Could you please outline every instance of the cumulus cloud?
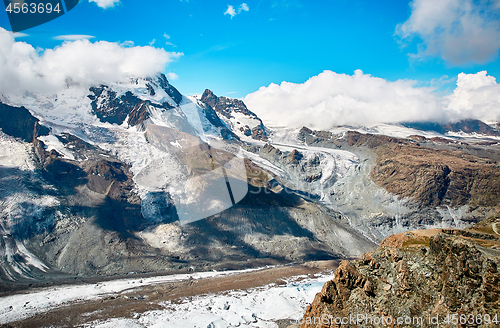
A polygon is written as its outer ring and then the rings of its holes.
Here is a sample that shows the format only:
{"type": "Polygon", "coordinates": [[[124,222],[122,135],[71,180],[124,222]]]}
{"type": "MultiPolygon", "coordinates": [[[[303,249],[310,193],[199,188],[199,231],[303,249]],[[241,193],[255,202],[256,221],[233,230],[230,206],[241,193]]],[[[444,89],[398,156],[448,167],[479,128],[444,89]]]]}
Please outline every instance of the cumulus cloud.
{"type": "Polygon", "coordinates": [[[485,72],[459,75],[455,92],[449,96],[439,97],[429,87],[416,87],[417,81],[406,80],[390,81],[368,75],[357,69],[353,75],[339,74],[328,70],[300,84],[283,82],[279,85],[272,84],[246,96],[244,100],[250,110],[254,112],[268,124],[278,124],[293,127],[306,126],[317,129],[327,129],[341,125],[362,125],[369,126],[384,123],[416,122],[423,121],[442,122],[455,121],[465,118],[474,118],[484,120],[500,120],[500,97],[499,86],[494,79],[485,72]]]}
{"type": "Polygon", "coordinates": [[[97,5],[98,6],[104,9],[110,8],[120,3],[120,0],[89,0],[89,2],[95,2],[97,5]]]}
{"type": "Polygon", "coordinates": [[[224,14],[225,15],[230,15],[232,20],[232,18],[236,15],[239,14],[243,11],[249,11],[249,8],[247,4],[246,3],[242,3],[238,8],[238,10],[234,10],[236,9],[231,5],[228,5],[228,8],[224,14]]]}
{"type": "Polygon", "coordinates": [[[64,43],[56,48],[38,51],[27,43],[17,41],[8,33],[0,33],[0,84],[0,92],[5,94],[17,92],[21,90],[32,92],[54,92],[60,90],[70,84],[87,88],[92,85],[119,81],[123,81],[130,77],[143,77],[152,76],[163,71],[168,63],[182,55],[182,53],[174,53],[148,46],[142,47],[126,47],[116,43],[101,41],[92,43],[88,40],[80,40],[64,43]]]}
{"type": "Polygon", "coordinates": [[[381,123],[392,123],[406,121],[429,120],[440,121],[444,119],[439,107],[439,101],[429,88],[414,88],[415,81],[403,80],[392,82],[366,74],[357,69],[353,75],[340,74],[330,71],[325,71],[303,83],[299,84],[284,82],[280,85],[272,84],[246,96],[245,101],[250,109],[263,119],[272,122],[277,122],[290,126],[299,127],[303,125],[319,129],[326,129],[339,125],[359,124],[366,125],[381,123]]]}
{"type": "Polygon", "coordinates": [[[416,35],[423,41],[419,45],[417,54],[411,55],[416,58],[422,59],[429,56],[442,58],[452,65],[459,65],[473,63],[485,63],[497,57],[500,46],[500,22],[498,18],[500,14],[500,1],[496,0],[485,1],[465,0],[414,0],[411,4],[411,14],[407,21],[397,26],[395,34],[404,41],[409,40],[416,35]]]}
{"type": "Polygon", "coordinates": [[[54,40],[73,41],[87,39],[92,39],[96,37],[89,35],[61,35],[53,37],[54,40]]]}
{"type": "Polygon", "coordinates": [[[457,113],[458,117],[478,119],[486,121],[500,122],[500,86],[493,76],[488,76],[486,71],[482,71],[475,74],[471,74],[459,73],[457,81],[457,86],[452,95],[445,97],[448,103],[448,109],[453,113],[457,113]]]}

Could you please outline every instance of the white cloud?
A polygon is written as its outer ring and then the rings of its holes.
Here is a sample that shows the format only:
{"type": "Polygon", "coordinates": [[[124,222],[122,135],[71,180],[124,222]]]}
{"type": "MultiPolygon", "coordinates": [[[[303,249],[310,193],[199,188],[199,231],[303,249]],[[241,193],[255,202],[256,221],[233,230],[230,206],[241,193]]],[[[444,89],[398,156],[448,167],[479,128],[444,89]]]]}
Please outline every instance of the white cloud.
{"type": "Polygon", "coordinates": [[[154,38],[150,43],[149,41],[149,45],[152,46],[156,43],[156,39],[154,38]]]}
{"type": "Polygon", "coordinates": [[[169,35],[165,33],[164,32],[164,36],[167,41],[164,43],[167,45],[171,46],[176,47],[176,45],[169,41],[168,40],[171,38],[170,35],[169,35]]]}
{"type": "Polygon", "coordinates": [[[95,2],[97,5],[98,6],[104,9],[110,8],[120,3],[120,0],[89,0],[89,2],[95,2]]]}
{"type": "Polygon", "coordinates": [[[224,14],[225,15],[230,15],[232,19],[236,14],[236,11],[235,11],[233,6],[232,5],[228,5],[228,8],[224,14]]]}
{"type": "Polygon", "coordinates": [[[12,36],[15,38],[17,38],[26,37],[30,35],[24,33],[18,32],[14,32],[13,34],[12,32],[12,36]]]}
{"type": "Polygon", "coordinates": [[[29,35],[24,33],[18,32],[14,32],[5,30],[1,28],[0,29],[0,34],[4,34],[2,33],[9,34],[11,37],[16,38],[20,38],[29,36],[29,35]]]}
{"type": "Polygon", "coordinates": [[[491,121],[500,122],[500,86],[493,76],[488,76],[486,71],[482,71],[475,74],[469,74],[461,73],[458,75],[457,86],[453,93],[446,97],[449,109],[460,117],[478,119],[486,121],[491,121]]]}
{"type": "Polygon", "coordinates": [[[179,76],[175,73],[171,72],[167,73],[166,75],[168,79],[168,80],[173,81],[178,80],[179,76]]]}
{"type": "Polygon", "coordinates": [[[238,13],[241,13],[243,11],[247,11],[248,13],[249,9],[249,8],[247,4],[245,3],[243,3],[239,6],[238,13]]]}
{"type": "Polygon", "coordinates": [[[500,22],[497,17],[500,13],[500,1],[496,0],[490,1],[458,0],[414,0],[411,4],[412,12],[407,21],[397,26],[395,34],[404,41],[409,40],[414,36],[418,36],[423,41],[419,45],[417,54],[411,56],[421,59],[429,56],[440,57],[452,64],[459,65],[473,63],[485,63],[498,56],[498,51],[500,47],[500,22]]]}
{"type": "Polygon", "coordinates": [[[69,81],[86,88],[92,85],[122,81],[132,76],[137,77],[144,77],[153,76],[163,71],[168,63],[182,55],[182,53],[174,53],[148,46],[142,47],[125,47],[115,43],[101,41],[93,43],[87,40],[68,41],[53,49],[37,50],[32,46],[24,42],[18,42],[8,33],[0,33],[0,84],[0,91],[5,94],[22,91],[35,92],[56,92],[66,87],[69,81]]]}
{"type": "Polygon", "coordinates": [[[306,126],[317,129],[327,129],[341,125],[363,125],[367,126],[383,123],[391,123],[425,121],[443,122],[454,121],[465,118],[474,118],[484,120],[500,120],[500,88],[492,76],[486,76],[486,71],[468,75],[459,74],[456,91],[450,96],[438,97],[429,87],[416,87],[417,81],[406,80],[390,81],[369,75],[358,70],[352,75],[340,74],[330,71],[326,71],[300,84],[284,82],[280,85],[272,84],[246,96],[244,100],[250,110],[256,113],[268,124],[277,124],[295,127],[306,126]]]}
{"type": "Polygon", "coordinates": [[[78,40],[89,39],[95,38],[94,36],[88,35],[61,35],[53,37],[53,39],[57,40],[72,41],[78,40]]]}
{"type": "Polygon", "coordinates": [[[228,8],[224,14],[225,15],[230,15],[232,20],[232,18],[236,15],[239,14],[243,11],[249,11],[249,8],[247,4],[246,3],[242,3],[238,8],[237,12],[232,5],[228,5],[228,8]]]}

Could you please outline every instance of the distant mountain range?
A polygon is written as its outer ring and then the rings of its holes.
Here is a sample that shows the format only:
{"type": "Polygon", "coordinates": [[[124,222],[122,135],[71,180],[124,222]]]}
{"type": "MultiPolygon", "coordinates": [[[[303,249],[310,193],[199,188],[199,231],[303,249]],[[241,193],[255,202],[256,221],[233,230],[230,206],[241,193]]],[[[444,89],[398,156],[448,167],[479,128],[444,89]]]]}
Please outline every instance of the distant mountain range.
{"type": "Polygon", "coordinates": [[[491,136],[500,136],[500,131],[498,125],[489,125],[479,120],[467,119],[454,123],[450,123],[444,124],[428,122],[403,123],[404,126],[415,129],[425,131],[432,131],[444,134],[451,132],[470,134],[475,133],[475,134],[491,136]]]}

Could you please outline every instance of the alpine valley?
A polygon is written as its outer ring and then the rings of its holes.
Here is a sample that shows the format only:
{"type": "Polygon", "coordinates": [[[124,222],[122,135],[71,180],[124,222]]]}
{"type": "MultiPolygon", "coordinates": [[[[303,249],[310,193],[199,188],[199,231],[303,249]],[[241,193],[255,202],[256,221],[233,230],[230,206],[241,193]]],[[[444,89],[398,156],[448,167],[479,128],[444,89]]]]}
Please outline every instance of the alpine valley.
{"type": "MultiPolygon", "coordinates": [[[[370,270],[394,270],[391,263],[381,263],[384,257],[396,263],[425,260],[423,254],[398,254],[395,259],[380,249],[368,257],[389,236],[414,230],[445,229],[449,235],[422,239],[431,250],[433,265],[447,256],[439,245],[452,243],[458,232],[494,216],[500,208],[500,127],[472,119],[450,123],[416,122],[370,126],[339,126],[326,131],[268,126],[240,100],[215,95],[210,89],[197,96],[183,96],[162,74],[151,78],[140,78],[83,89],[71,84],[57,94],[4,94],[0,96],[0,293],[10,295],[38,287],[129,278],[218,272],[336,260],[364,258],[355,264],[344,262],[336,272],[349,274],[349,287],[335,287],[343,277],[328,283],[308,310],[307,315],[347,311],[350,305],[338,310],[332,300],[349,298],[349,290],[358,288],[361,299],[390,283],[366,278],[370,270]]],[[[493,242],[487,254],[499,260],[498,242],[493,242]]],[[[492,221],[490,234],[498,241],[498,223],[492,221]]],[[[0,312],[15,311],[6,304],[0,312]]],[[[248,322],[258,320],[250,314],[248,322]]],[[[496,265],[491,274],[499,274],[496,265]]],[[[400,301],[391,296],[394,304],[400,301]]]]}

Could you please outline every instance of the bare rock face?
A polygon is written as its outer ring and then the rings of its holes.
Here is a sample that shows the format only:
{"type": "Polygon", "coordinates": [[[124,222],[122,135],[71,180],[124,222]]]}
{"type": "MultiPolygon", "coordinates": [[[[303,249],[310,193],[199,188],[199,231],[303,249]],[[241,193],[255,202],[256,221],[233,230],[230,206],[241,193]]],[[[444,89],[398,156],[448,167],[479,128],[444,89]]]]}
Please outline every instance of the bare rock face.
{"type": "Polygon", "coordinates": [[[327,145],[342,149],[347,148],[351,150],[368,149],[376,154],[377,158],[376,165],[369,176],[375,183],[389,192],[399,196],[412,198],[425,206],[446,206],[459,207],[465,205],[472,207],[494,207],[500,205],[500,166],[498,161],[474,155],[470,151],[454,150],[450,147],[445,149],[435,149],[430,147],[437,141],[444,142],[440,140],[428,140],[431,144],[417,143],[428,139],[417,136],[411,136],[407,139],[403,139],[380,135],[366,134],[350,131],[341,137],[335,136],[330,132],[324,131],[314,131],[307,128],[302,128],[299,133],[299,138],[308,144],[327,145]]]}
{"type": "Polygon", "coordinates": [[[372,180],[388,191],[406,197],[413,197],[425,205],[443,205],[460,206],[468,204],[475,206],[496,206],[500,201],[500,171],[498,163],[482,158],[458,152],[444,151],[438,151],[414,145],[392,145],[385,147],[380,147],[377,152],[377,166],[371,175],[372,180]]]}
{"type": "Polygon", "coordinates": [[[4,133],[23,140],[27,142],[32,142],[37,137],[43,135],[48,135],[49,129],[39,124],[39,120],[32,115],[25,107],[15,107],[4,104],[0,102],[0,127],[4,133]]]}
{"type": "Polygon", "coordinates": [[[259,126],[255,126],[251,131],[251,137],[256,140],[266,141],[268,140],[266,132],[262,125],[257,125],[259,126]]]}
{"type": "Polygon", "coordinates": [[[355,261],[343,261],[335,272],[335,278],[325,284],[305,313],[301,327],[380,327],[384,326],[403,327],[454,327],[459,326],[498,327],[500,320],[500,236],[499,232],[500,214],[465,230],[439,229],[408,232],[392,236],[386,239],[377,250],[355,261]]]}
{"type": "Polygon", "coordinates": [[[206,104],[211,106],[216,112],[221,114],[227,117],[231,116],[232,112],[239,112],[246,115],[251,116],[256,116],[250,111],[249,111],[244,102],[238,99],[228,98],[223,96],[219,97],[215,95],[212,91],[207,89],[204,92],[202,96],[201,101],[206,104]]]}
{"type": "Polygon", "coordinates": [[[159,103],[154,103],[142,100],[137,96],[129,91],[122,95],[118,95],[116,91],[105,85],[90,88],[88,97],[91,101],[92,113],[96,115],[100,121],[120,125],[128,118],[127,123],[131,126],[135,126],[143,123],[149,116],[148,106],[151,106],[168,110],[181,103],[182,96],[175,87],[171,86],[163,73],[154,80],[149,78],[146,86],[150,95],[155,95],[155,91],[153,84],[162,89],[171,97],[175,104],[171,104],[167,102],[159,103]]]}
{"type": "Polygon", "coordinates": [[[233,118],[235,113],[242,114],[261,123],[252,128],[245,126],[239,126],[240,131],[256,140],[267,141],[268,139],[268,133],[261,120],[257,116],[247,108],[243,101],[222,96],[218,97],[210,90],[206,89],[202,95],[200,101],[206,105],[205,111],[208,113],[215,112],[223,118],[229,119],[233,118]]]}
{"type": "Polygon", "coordinates": [[[303,158],[303,154],[298,151],[299,150],[294,149],[288,156],[288,159],[291,164],[295,164],[295,165],[299,163],[299,161],[303,158]]]}

